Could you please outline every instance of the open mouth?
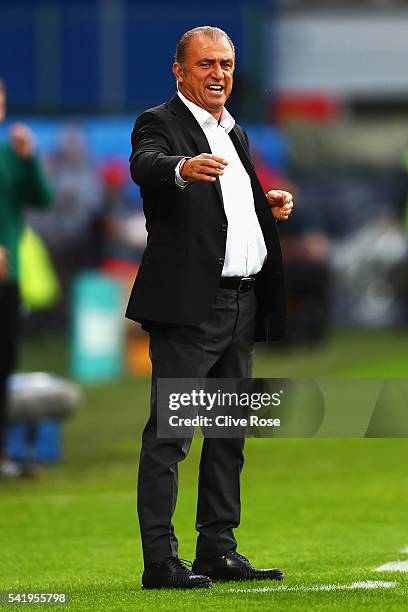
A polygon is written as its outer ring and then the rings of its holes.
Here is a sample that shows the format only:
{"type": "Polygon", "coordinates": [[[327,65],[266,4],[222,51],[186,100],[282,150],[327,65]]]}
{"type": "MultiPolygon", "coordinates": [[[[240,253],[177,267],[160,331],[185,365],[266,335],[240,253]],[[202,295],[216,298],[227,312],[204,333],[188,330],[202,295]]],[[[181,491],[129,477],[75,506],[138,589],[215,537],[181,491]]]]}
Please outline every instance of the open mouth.
{"type": "Polygon", "coordinates": [[[224,89],[222,85],[211,85],[213,84],[209,85],[208,84],[207,89],[215,93],[222,93],[224,89]]]}

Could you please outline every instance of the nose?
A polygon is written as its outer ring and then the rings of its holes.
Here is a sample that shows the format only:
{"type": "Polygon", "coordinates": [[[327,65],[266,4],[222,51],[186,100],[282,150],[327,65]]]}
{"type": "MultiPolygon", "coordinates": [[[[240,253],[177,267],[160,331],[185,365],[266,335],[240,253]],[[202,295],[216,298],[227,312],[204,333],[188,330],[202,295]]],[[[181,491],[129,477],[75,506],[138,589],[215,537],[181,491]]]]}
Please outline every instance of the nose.
{"type": "Polygon", "coordinates": [[[220,64],[214,63],[213,66],[212,76],[218,79],[222,79],[223,77],[223,72],[220,64]]]}

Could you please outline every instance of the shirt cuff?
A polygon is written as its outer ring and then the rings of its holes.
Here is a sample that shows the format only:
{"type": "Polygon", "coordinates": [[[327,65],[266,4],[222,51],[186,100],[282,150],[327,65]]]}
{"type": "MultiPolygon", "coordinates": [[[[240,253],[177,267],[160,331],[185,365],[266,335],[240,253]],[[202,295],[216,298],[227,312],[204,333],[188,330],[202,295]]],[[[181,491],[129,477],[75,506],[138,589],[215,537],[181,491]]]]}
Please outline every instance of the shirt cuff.
{"type": "Polygon", "coordinates": [[[183,189],[189,185],[191,181],[187,181],[182,178],[180,172],[181,165],[183,164],[185,160],[190,159],[189,157],[185,157],[179,161],[175,169],[175,183],[178,188],[183,189]]]}

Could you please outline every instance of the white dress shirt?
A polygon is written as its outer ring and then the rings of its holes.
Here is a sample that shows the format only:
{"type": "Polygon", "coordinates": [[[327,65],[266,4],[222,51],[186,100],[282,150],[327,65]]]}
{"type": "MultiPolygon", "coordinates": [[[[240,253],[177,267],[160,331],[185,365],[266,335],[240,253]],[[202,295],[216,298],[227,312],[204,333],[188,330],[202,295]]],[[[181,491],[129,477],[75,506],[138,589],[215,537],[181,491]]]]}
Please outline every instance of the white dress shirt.
{"type": "MultiPolygon", "coordinates": [[[[262,267],[267,255],[266,246],[254,206],[254,200],[250,178],[241,161],[230,137],[229,133],[235,125],[235,121],[228,111],[224,108],[219,122],[209,113],[189,100],[178,91],[179,97],[192,113],[204,132],[212,153],[229,161],[222,176],[219,176],[225,211],[228,222],[225,259],[221,276],[236,276],[243,277],[255,275],[262,267]]],[[[180,167],[184,160],[177,164],[175,171],[175,182],[181,188],[187,187],[189,183],[182,178],[179,171],[180,167]]]]}

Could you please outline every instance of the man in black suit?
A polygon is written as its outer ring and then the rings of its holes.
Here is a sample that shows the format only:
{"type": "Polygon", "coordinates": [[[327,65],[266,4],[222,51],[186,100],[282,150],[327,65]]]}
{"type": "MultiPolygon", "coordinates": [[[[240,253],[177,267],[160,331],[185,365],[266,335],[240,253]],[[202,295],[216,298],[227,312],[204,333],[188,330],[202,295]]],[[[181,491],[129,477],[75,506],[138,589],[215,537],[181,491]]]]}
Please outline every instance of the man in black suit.
{"type": "Polygon", "coordinates": [[[243,438],[204,438],[201,456],[196,527],[199,533],[195,560],[191,572],[178,557],[178,544],[172,523],[177,494],[177,465],[187,454],[192,438],[161,438],[157,436],[157,383],[160,378],[229,378],[250,377],[254,342],[274,339],[282,334],[285,318],[285,300],[280,249],[275,221],[288,219],[293,206],[291,193],[279,191],[263,192],[251,162],[247,136],[224,107],[232,88],[235,59],[234,46],[227,34],[218,28],[204,26],[186,32],[178,43],[173,71],[177,81],[178,92],[169,102],[146,111],[137,119],[132,135],[131,175],[141,188],[148,234],[148,241],[125,315],[141,323],[150,335],[150,354],[153,368],[152,379],[151,414],[143,434],[138,483],[138,509],[145,566],[142,582],[144,588],[197,588],[211,586],[211,580],[282,579],[283,573],[276,569],[258,570],[237,552],[233,529],[238,526],[240,517],[240,474],[243,463],[243,438]]]}

